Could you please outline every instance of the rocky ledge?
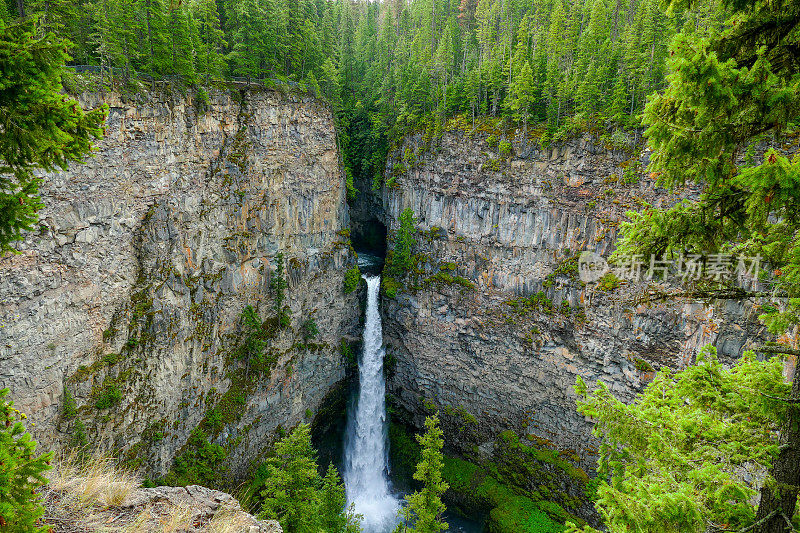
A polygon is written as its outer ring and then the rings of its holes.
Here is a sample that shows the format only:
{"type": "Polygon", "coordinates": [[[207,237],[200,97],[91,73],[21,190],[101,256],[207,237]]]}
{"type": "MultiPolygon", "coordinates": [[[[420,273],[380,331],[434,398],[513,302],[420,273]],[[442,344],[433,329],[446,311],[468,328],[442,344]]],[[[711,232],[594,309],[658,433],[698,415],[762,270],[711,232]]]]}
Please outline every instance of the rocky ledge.
{"type": "MultiPolygon", "coordinates": [[[[209,532],[220,533],[283,533],[279,522],[258,520],[243,510],[237,500],[228,494],[196,485],[184,487],[168,487],[140,488],[127,495],[121,503],[101,506],[90,505],[85,501],[81,502],[70,489],[52,490],[46,494],[46,523],[53,526],[54,533],[93,532],[97,531],[110,532],[162,532],[169,531],[191,533],[209,532]]],[[[81,479],[75,479],[74,483],[80,483],[81,479]]]]}

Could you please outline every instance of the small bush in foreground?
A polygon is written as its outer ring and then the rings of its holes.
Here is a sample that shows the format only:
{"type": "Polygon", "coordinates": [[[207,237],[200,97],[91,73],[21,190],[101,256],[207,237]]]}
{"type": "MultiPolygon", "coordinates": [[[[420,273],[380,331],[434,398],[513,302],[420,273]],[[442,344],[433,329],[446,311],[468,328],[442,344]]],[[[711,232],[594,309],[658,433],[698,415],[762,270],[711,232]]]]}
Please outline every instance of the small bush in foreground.
{"type": "Polygon", "coordinates": [[[27,417],[13,407],[13,402],[6,400],[9,389],[0,389],[0,531],[11,533],[45,532],[50,529],[38,525],[44,512],[38,490],[46,483],[44,472],[50,468],[51,454],[35,456],[36,444],[22,422],[27,417]]]}

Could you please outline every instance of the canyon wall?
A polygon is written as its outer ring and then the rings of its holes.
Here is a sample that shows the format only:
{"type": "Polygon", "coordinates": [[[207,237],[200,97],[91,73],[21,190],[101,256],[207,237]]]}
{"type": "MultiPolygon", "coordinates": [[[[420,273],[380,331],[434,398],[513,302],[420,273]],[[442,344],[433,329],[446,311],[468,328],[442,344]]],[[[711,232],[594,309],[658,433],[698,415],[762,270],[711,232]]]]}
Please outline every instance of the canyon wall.
{"type": "Polygon", "coordinates": [[[344,295],[343,272],[355,263],[347,235],[349,219],[332,115],[327,107],[308,96],[234,87],[209,92],[209,98],[162,89],[127,96],[115,93],[81,95],[82,106],[110,105],[106,136],[86,163],[43,177],[41,227],[20,246],[21,254],[0,259],[0,387],[9,387],[18,408],[29,414],[34,435],[47,450],[87,441],[100,449],[114,449],[152,475],[164,475],[202,421],[204,437],[225,447],[233,471],[242,471],[282,430],[312,417],[325,394],[345,376],[339,345],[343,336],[358,333],[358,294],[344,295]],[[243,358],[243,309],[253,305],[263,323],[258,334],[265,351],[258,368],[243,358]],[[280,324],[275,300],[281,293],[275,272],[283,253],[287,324],[280,324]]]}
{"type": "Polygon", "coordinates": [[[456,127],[430,146],[420,135],[411,135],[393,151],[387,164],[387,185],[383,190],[383,219],[395,231],[401,211],[410,207],[417,219],[417,264],[410,283],[393,298],[384,297],[385,337],[395,363],[389,384],[392,401],[418,425],[433,403],[442,413],[448,443],[464,453],[491,454],[496,435],[507,428],[558,450],[571,450],[576,463],[591,472],[597,455],[590,422],[577,413],[573,388],[579,375],[590,385],[602,380],[618,398],[630,402],[660,367],[681,368],[693,360],[699,348],[713,342],[727,361],[736,357],[763,332],[752,306],[738,302],[642,302],[643,286],[636,283],[582,284],[577,271],[578,254],[586,249],[607,257],[612,251],[625,210],[675,201],[675,196],[657,188],[643,172],[648,154],[613,148],[589,134],[542,149],[537,141],[504,132],[468,134],[456,127]]]}

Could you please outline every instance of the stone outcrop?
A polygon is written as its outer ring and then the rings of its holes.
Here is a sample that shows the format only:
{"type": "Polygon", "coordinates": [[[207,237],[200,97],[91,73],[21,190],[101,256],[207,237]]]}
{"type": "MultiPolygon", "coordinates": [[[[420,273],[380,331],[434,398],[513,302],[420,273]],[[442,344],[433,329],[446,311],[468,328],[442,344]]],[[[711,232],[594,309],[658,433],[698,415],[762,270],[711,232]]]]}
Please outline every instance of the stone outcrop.
{"type": "MultiPolygon", "coordinates": [[[[81,531],[125,532],[129,531],[146,532],[181,531],[189,533],[215,532],[244,533],[283,533],[280,524],[273,520],[259,520],[243,510],[238,501],[229,494],[197,485],[191,485],[186,487],[160,487],[135,489],[118,504],[88,507],[87,503],[75,499],[68,490],[48,490],[45,495],[46,523],[53,527],[54,533],[81,531]]],[[[79,478],[72,481],[77,484],[83,481],[79,478]]]]}
{"type": "Polygon", "coordinates": [[[164,474],[195,428],[211,414],[209,439],[228,448],[231,467],[240,471],[284,429],[311,417],[327,391],[345,375],[339,339],[355,332],[358,320],[357,294],[343,294],[343,272],[355,262],[345,232],[349,219],[332,115],[327,107],[307,96],[235,88],[210,91],[208,102],[192,93],[153,92],[131,96],[86,94],[79,99],[86,108],[106,103],[110,106],[106,136],[87,163],[44,177],[40,231],[23,242],[20,254],[0,259],[0,387],[9,387],[18,408],[30,415],[34,435],[47,450],[86,439],[101,449],[117,449],[135,465],[143,465],[152,476],[164,474]],[[242,310],[253,305],[262,320],[268,362],[257,375],[241,358],[242,310]],[[275,283],[279,254],[284,256],[288,325],[281,327],[275,308],[275,283]]]}
{"type": "Polygon", "coordinates": [[[383,298],[385,337],[396,363],[389,385],[396,406],[412,414],[418,426],[433,402],[443,415],[449,443],[469,453],[479,450],[489,455],[495,435],[508,428],[562,450],[574,450],[578,465],[592,471],[596,457],[590,422],[576,412],[573,387],[579,375],[591,386],[600,379],[621,399],[629,402],[660,367],[681,368],[692,361],[700,347],[713,342],[727,361],[737,357],[762,331],[751,305],[735,302],[664,302],[641,303],[641,284],[586,285],[578,279],[577,257],[585,249],[607,257],[614,248],[618,228],[626,210],[675,201],[675,197],[655,187],[652,179],[642,173],[648,157],[605,146],[596,136],[587,135],[543,149],[520,134],[503,155],[484,133],[470,135],[457,129],[446,133],[431,150],[419,135],[408,136],[387,162],[387,186],[382,191],[386,225],[396,230],[400,213],[410,207],[418,219],[417,251],[421,259],[408,290],[398,292],[397,298],[383,298]],[[471,416],[475,424],[463,424],[471,416]]]}

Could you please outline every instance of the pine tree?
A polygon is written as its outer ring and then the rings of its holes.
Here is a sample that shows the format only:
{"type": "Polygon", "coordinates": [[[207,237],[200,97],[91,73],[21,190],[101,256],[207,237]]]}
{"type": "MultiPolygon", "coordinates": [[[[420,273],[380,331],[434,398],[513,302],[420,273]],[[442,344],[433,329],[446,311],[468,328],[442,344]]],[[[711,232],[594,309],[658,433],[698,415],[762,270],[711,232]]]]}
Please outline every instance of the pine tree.
{"type": "Polygon", "coordinates": [[[284,256],[282,252],[278,252],[275,257],[276,263],[276,270],[272,275],[270,281],[270,288],[273,294],[273,307],[277,315],[280,327],[284,327],[288,326],[290,322],[290,318],[288,314],[288,307],[283,306],[286,296],[286,289],[288,285],[285,278],[285,273],[284,256]]]}
{"type": "Polygon", "coordinates": [[[174,3],[169,10],[167,21],[169,32],[170,66],[170,72],[175,75],[183,76],[189,83],[193,83],[195,79],[195,51],[193,45],[192,24],[190,12],[183,3],[174,3]]]}
{"type": "Polygon", "coordinates": [[[27,417],[13,408],[13,402],[6,400],[9,389],[0,389],[0,530],[9,533],[35,533],[49,531],[50,527],[39,525],[44,511],[39,490],[47,481],[44,472],[50,468],[51,454],[36,456],[36,443],[26,430],[22,421],[27,417]]]}
{"type": "MultiPolygon", "coordinates": [[[[788,395],[790,386],[783,381],[781,360],[759,362],[753,352],[747,352],[733,368],[726,368],[718,361],[715,347],[707,346],[698,355],[696,364],[676,374],[667,369],[661,370],[636,401],[626,404],[616,399],[601,381],[591,393],[579,377],[576,387],[579,412],[595,421],[594,434],[600,439],[598,473],[597,507],[610,533],[625,533],[633,531],[703,533],[721,524],[729,531],[747,531],[755,521],[756,510],[752,503],[758,491],[742,477],[743,470],[763,471],[779,453],[779,431],[788,414],[787,404],[774,400],[788,395]]],[[[590,526],[581,530],[570,524],[568,532],[595,532],[590,526]]]]}
{"type": "Polygon", "coordinates": [[[260,516],[279,520],[286,533],[316,531],[319,523],[320,496],[318,490],[321,481],[317,469],[315,453],[311,443],[309,424],[302,424],[275,445],[274,456],[267,460],[268,475],[261,493],[263,498],[260,516]]]}
{"type": "Polygon", "coordinates": [[[354,513],[353,506],[347,507],[345,488],[335,467],[331,463],[328,467],[326,474],[322,480],[320,492],[320,505],[319,514],[321,518],[321,530],[330,533],[361,533],[359,523],[362,517],[354,513]]]}
{"type": "Polygon", "coordinates": [[[301,424],[288,435],[276,443],[273,456],[265,460],[266,471],[258,475],[263,479],[261,518],[278,519],[286,533],[314,533],[323,531],[327,533],[355,533],[359,531],[359,517],[353,513],[352,508],[345,509],[345,489],[335,468],[330,465],[324,478],[318,474],[316,455],[311,443],[310,428],[308,424],[301,424]]]}
{"type": "Polygon", "coordinates": [[[442,452],[443,442],[443,435],[437,414],[426,418],[425,425],[425,434],[416,436],[421,448],[421,459],[412,478],[423,484],[421,489],[406,497],[407,504],[402,511],[403,521],[394,531],[398,533],[412,532],[421,533],[436,533],[447,530],[449,525],[441,519],[446,507],[441,499],[442,494],[446,491],[449,486],[442,478],[442,472],[444,465],[442,452]]]}
{"type": "MultiPolygon", "coordinates": [[[[797,37],[800,26],[800,3],[781,0],[734,0],[724,3],[733,15],[723,27],[690,28],[676,36],[671,48],[669,85],[663,93],[655,95],[644,108],[647,140],[653,151],[649,170],[657,174],[660,184],[673,190],[695,182],[704,186],[703,194],[665,209],[649,209],[641,214],[631,214],[632,220],[623,227],[617,254],[712,253],[726,250],[760,256],[774,268],[773,290],[786,298],[767,305],[761,319],[774,334],[781,334],[800,321],[800,224],[798,220],[800,161],[769,149],[758,162],[741,162],[745,147],[764,138],[767,133],[778,138],[800,115],[800,53],[797,37]]],[[[782,444],[762,489],[758,514],[748,528],[758,533],[782,533],[795,512],[800,485],[800,365],[795,365],[792,390],[786,396],[787,419],[781,433],[782,444]]],[[[785,345],[761,347],[760,351],[800,356],[796,346],[785,345]]],[[[719,293],[720,287],[709,287],[705,292],[710,298],[719,293]]],[[[750,290],[742,290],[742,297],[751,297],[750,290]]]]}
{"type": "Polygon", "coordinates": [[[80,162],[91,150],[92,140],[101,137],[106,110],[105,106],[85,114],[76,101],[61,94],[61,74],[66,60],[65,43],[52,34],[38,35],[32,18],[13,23],[0,22],[0,71],[4,72],[0,79],[0,108],[4,109],[0,117],[0,254],[13,250],[11,243],[23,239],[22,231],[31,231],[38,220],[37,212],[42,206],[38,193],[39,180],[34,176],[34,170],[39,168],[50,171],[66,167],[71,162],[80,162]]]}
{"type": "Polygon", "coordinates": [[[531,115],[531,110],[534,103],[535,82],[533,76],[533,72],[528,61],[524,61],[518,73],[512,78],[512,82],[509,89],[508,106],[514,113],[514,117],[518,120],[522,120],[523,124],[523,132],[527,133],[527,125],[531,115]]]}
{"type": "Polygon", "coordinates": [[[267,52],[271,44],[268,40],[269,35],[270,21],[266,18],[267,13],[262,7],[257,0],[243,0],[230,3],[229,21],[230,35],[228,41],[232,49],[228,56],[231,66],[232,73],[236,76],[245,76],[248,80],[260,78],[264,72],[267,56],[267,52]]]}
{"type": "Polygon", "coordinates": [[[78,10],[75,0],[33,0],[27,3],[27,9],[28,13],[39,16],[40,29],[45,32],[52,32],[62,36],[67,36],[73,30],[78,18],[78,10]]]}
{"type": "Polygon", "coordinates": [[[562,0],[555,0],[555,5],[548,32],[547,43],[548,60],[545,81],[545,92],[547,99],[547,112],[548,122],[558,127],[560,120],[563,103],[564,85],[564,67],[566,60],[567,42],[565,38],[567,27],[562,0]]]}
{"type": "Polygon", "coordinates": [[[197,25],[198,48],[197,57],[197,73],[201,80],[207,84],[213,79],[222,78],[226,65],[223,50],[227,44],[225,40],[225,33],[221,28],[219,15],[216,0],[198,0],[195,6],[196,13],[194,17],[197,25]]]}
{"type": "Polygon", "coordinates": [[[113,76],[113,68],[124,63],[124,57],[123,46],[115,30],[117,19],[116,4],[111,0],[96,0],[93,5],[94,11],[94,17],[93,24],[94,30],[89,37],[89,43],[95,47],[93,51],[100,60],[101,74],[101,85],[107,72],[109,83],[113,76]]]}
{"type": "Polygon", "coordinates": [[[628,118],[627,112],[628,110],[627,93],[625,85],[624,76],[623,72],[618,72],[614,78],[614,85],[609,112],[610,118],[619,124],[623,125],[627,124],[628,118]]]}
{"type": "Polygon", "coordinates": [[[242,312],[241,317],[243,340],[237,352],[237,359],[246,361],[246,379],[252,364],[258,365],[262,360],[267,344],[264,339],[262,322],[258,313],[251,305],[247,305],[242,312]]]}
{"type": "Polygon", "coordinates": [[[152,76],[158,76],[168,72],[171,64],[169,48],[169,39],[167,29],[167,15],[163,0],[141,0],[140,7],[140,22],[143,26],[142,53],[143,58],[142,67],[145,72],[152,76]]]}
{"type": "Polygon", "coordinates": [[[415,235],[416,231],[416,220],[412,208],[407,208],[400,214],[399,221],[399,226],[396,232],[392,260],[392,268],[396,270],[395,275],[403,276],[412,268],[412,255],[414,247],[416,243],[415,235]]]}

